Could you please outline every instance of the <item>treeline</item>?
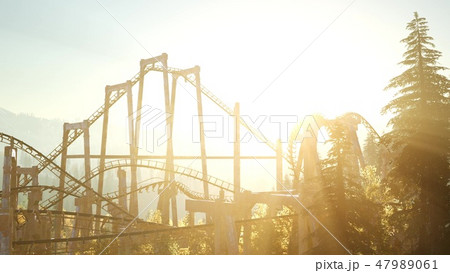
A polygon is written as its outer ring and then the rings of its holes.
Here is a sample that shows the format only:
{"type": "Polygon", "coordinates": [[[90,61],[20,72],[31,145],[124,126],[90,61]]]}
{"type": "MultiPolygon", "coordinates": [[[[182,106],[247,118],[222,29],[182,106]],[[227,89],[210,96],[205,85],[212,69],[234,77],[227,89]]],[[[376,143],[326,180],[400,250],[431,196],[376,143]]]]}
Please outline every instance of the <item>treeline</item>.
{"type": "MultiPolygon", "coordinates": [[[[260,204],[254,208],[252,218],[262,218],[252,225],[248,253],[255,254],[297,254],[299,239],[303,245],[303,254],[450,254],[449,126],[450,114],[449,100],[450,80],[441,73],[447,69],[437,64],[442,52],[437,51],[429,34],[426,20],[414,12],[414,18],[407,24],[408,36],[401,41],[406,47],[401,64],[406,70],[391,80],[385,90],[395,90],[392,100],[380,111],[384,114],[390,112],[394,115],[389,124],[393,130],[380,137],[369,132],[363,150],[365,167],[361,168],[347,121],[341,116],[327,126],[330,148],[326,157],[319,162],[319,175],[305,180],[297,166],[292,164],[293,176],[284,180],[285,185],[299,190],[301,200],[309,212],[302,210],[302,223],[294,217],[282,218],[275,220],[263,220],[269,215],[267,206],[260,204]],[[300,234],[296,232],[301,224],[307,235],[303,238],[299,238],[300,234]]],[[[207,237],[207,233],[185,235],[190,241],[180,249],[176,242],[163,244],[167,249],[167,254],[213,254],[212,237],[207,237]]],[[[294,209],[286,207],[277,212],[278,216],[295,214],[294,209]]],[[[244,242],[240,232],[239,251],[243,253],[244,242]]],[[[148,252],[139,249],[136,253],[154,253],[155,246],[148,252]]]]}
{"type": "Polygon", "coordinates": [[[393,99],[380,111],[384,114],[390,112],[393,116],[389,123],[392,130],[379,139],[370,133],[364,146],[364,154],[368,166],[359,172],[354,162],[354,153],[347,125],[337,122],[328,128],[331,146],[327,159],[322,160],[322,172],[320,178],[313,183],[302,185],[314,189],[314,205],[310,207],[311,212],[329,229],[330,233],[319,227],[309,235],[318,241],[311,250],[310,254],[331,254],[346,253],[344,246],[354,254],[450,254],[449,141],[450,137],[449,130],[450,111],[449,102],[450,80],[441,73],[447,69],[439,65],[438,60],[441,54],[432,42],[433,38],[428,35],[429,28],[426,20],[414,12],[414,18],[407,24],[408,36],[401,41],[406,47],[401,64],[405,71],[391,80],[385,90],[395,90],[393,99]]]}

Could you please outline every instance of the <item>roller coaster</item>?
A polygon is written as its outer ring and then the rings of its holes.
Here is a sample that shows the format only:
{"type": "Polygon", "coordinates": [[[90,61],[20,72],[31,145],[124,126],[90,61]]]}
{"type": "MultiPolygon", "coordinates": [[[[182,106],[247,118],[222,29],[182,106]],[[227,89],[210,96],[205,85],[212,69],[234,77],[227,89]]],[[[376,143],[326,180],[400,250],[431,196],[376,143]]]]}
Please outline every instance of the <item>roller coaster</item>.
{"type": "MultiPolygon", "coordinates": [[[[205,254],[251,254],[249,246],[251,227],[269,221],[290,221],[295,224],[290,231],[296,236],[291,236],[288,253],[297,254],[307,253],[311,245],[309,233],[318,228],[313,219],[302,211],[307,203],[295,188],[288,188],[283,182],[283,163],[289,164],[294,171],[294,180],[306,182],[320,172],[316,137],[301,143],[300,149],[296,148],[295,137],[302,129],[301,125],[297,126],[289,140],[290,150],[283,152],[281,141],[273,143],[257,128],[249,124],[241,117],[238,102],[232,109],[200,83],[200,70],[198,66],[186,69],[171,68],[167,66],[168,54],[141,60],[139,72],[126,82],[106,87],[104,104],[85,120],[80,123],[64,123],[62,142],[47,155],[23,141],[0,131],[0,142],[4,144],[2,203],[0,218],[0,253],[5,254],[131,254],[136,253],[169,254],[167,243],[177,242],[180,255],[187,249],[198,248],[200,244],[196,238],[204,238],[207,244],[202,244],[205,254]],[[138,145],[142,123],[142,110],[145,76],[151,72],[162,73],[163,78],[166,125],[171,135],[174,119],[177,81],[180,77],[196,89],[196,96],[199,126],[201,171],[174,164],[173,137],[168,137],[164,156],[147,156],[139,155],[138,145]],[[234,120],[234,143],[233,156],[222,158],[233,161],[233,183],[208,174],[208,157],[206,152],[202,98],[210,100],[234,120]],[[251,192],[241,187],[241,160],[267,158],[275,161],[277,190],[272,192],[251,192]],[[113,155],[106,153],[110,108],[125,95],[127,99],[129,146],[129,155],[113,155]],[[254,137],[273,151],[275,155],[266,157],[251,156],[243,157],[240,153],[240,127],[249,131],[254,137]],[[78,157],[84,158],[84,176],[77,178],[67,171],[68,149],[82,135],[84,139],[84,154],[78,157]],[[139,196],[148,191],[158,192],[158,208],[161,220],[154,222],[142,218],[143,209],[139,210],[139,196]],[[93,155],[90,151],[90,127],[103,116],[100,155],[93,155]],[[113,170],[117,172],[118,189],[104,194],[105,173],[113,170]],[[186,198],[187,221],[181,227],[177,212],[177,194],[183,194],[186,198]],[[267,204],[271,212],[264,218],[252,219],[252,209],[257,202],[267,204]],[[37,166],[17,166],[19,149],[36,160],[37,166]],[[137,169],[163,173],[165,178],[151,177],[138,183],[137,169]],[[46,169],[59,179],[59,185],[50,185],[39,179],[40,174],[46,169]],[[19,194],[27,195],[27,209],[18,207],[19,194]],[[205,213],[205,223],[195,223],[194,214],[205,213]],[[132,87],[138,84],[137,106],[133,107],[133,94],[132,87]],[[284,216],[276,212],[288,205],[293,213],[284,216]],[[68,211],[64,201],[70,199],[74,204],[75,211],[68,211]],[[92,158],[99,158],[99,165],[91,169],[92,158]],[[203,188],[203,193],[191,188],[192,182],[203,188]],[[91,182],[97,178],[97,189],[93,187],[91,182]],[[127,171],[132,181],[127,183],[127,171]],[[217,194],[210,194],[210,189],[214,189],[217,194]],[[171,88],[169,84],[169,74],[172,78],[171,88]]],[[[343,122],[348,127],[357,160],[354,165],[362,169],[365,165],[356,132],[361,124],[371,133],[379,137],[369,122],[357,113],[348,113],[331,121],[317,116],[317,130],[336,122],[343,122]]]]}

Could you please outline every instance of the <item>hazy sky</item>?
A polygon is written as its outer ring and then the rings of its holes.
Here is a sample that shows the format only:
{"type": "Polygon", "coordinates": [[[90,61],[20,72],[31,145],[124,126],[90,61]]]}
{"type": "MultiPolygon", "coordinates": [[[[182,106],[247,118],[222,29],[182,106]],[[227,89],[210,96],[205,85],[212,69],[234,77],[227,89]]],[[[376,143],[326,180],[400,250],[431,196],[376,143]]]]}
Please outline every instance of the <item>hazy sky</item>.
{"type": "MultiPolygon", "coordinates": [[[[202,83],[230,105],[240,100],[243,113],[286,114],[306,114],[321,112],[332,115],[350,111],[359,112],[375,123],[380,109],[390,96],[381,89],[402,69],[396,64],[402,59],[403,47],[398,41],[406,35],[405,24],[412,19],[414,11],[427,18],[438,49],[444,53],[441,63],[450,67],[450,38],[448,34],[450,1],[440,0],[426,1],[412,0],[381,1],[357,0],[311,45],[312,41],[350,4],[351,0],[315,1],[126,1],[100,1],[127,30],[154,56],[164,52],[169,53],[169,66],[180,67],[202,66],[202,83]],[[254,102],[255,98],[309,45],[308,49],[254,102]]],[[[138,72],[139,59],[151,57],[95,0],[83,1],[15,1],[0,0],[0,106],[15,112],[31,113],[37,116],[75,121],[88,117],[103,101],[105,85],[123,82],[138,72]]]]}
{"type": "MultiPolygon", "coordinates": [[[[169,66],[184,68],[201,65],[202,83],[231,106],[238,100],[241,104],[241,113],[251,115],[255,120],[258,115],[302,115],[322,113],[330,117],[350,111],[358,112],[367,118],[381,134],[389,117],[380,117],[380,109],[391,97],[392,93],[382,91],[389,80],[404,69],[396,64],[401,61],[404,47],[399,41],[407,35],[406,23],[412,19],[414,11],[427,18],[438,50],[443,51],[442,65],[450,66],[450,38],[448,34],[450,1],[439,0],[429,1],[422,0],[372,1],[365,0],[317,1],[130,1],[126,4],[122,1],[100,0],[101,4],[113,15],[115,19],[96,1],[1,1],[0,18],[0,106],[16,113],[23,112],[46,118],[58,118],[65,121],[76,122],[86,118],[104,102],[104,86],[123,82],[138,72],[139,60],[167,52],[169,56],[169,66]]],[[[163,108],[161,75],[150,74],[146,84],[145,104],[163,108]]],[[[195,91],[192,87],[179,86],[177,114],[189,117],[196,113],[196,101],[191,97],[195,91]]],[[[205,102],[205,114],[222,114],[221,111],[205,102]]],[[[125,125],[124,110],[116,124],[125,125]]]]}
{"type": "MultiPolygon", "coordinates": [[[[380,110],[391,98],[393,92],[383,92],[389,80],[405,69],[396,64],[403,59],[404,46],[398,42],[408,34],[404,27],[413,17],[414,11],[427,18],[437,48],[444,53],[440,63],[450,68],[450,38],[448,34],[450,23],[450,0],[357,0],[349,7],[353,0],[283,1],[123,1],[99,0],[126,29],[125,31],[96,0],[70,1],[40,1],[0,0],[0,107],[18,113],[30,113],[39,117],[56,118],[75,123],[86,118],[103,103],[105,86],[124,82],[139,71],[139,60],[167,52],[169,56],[169,66],[185,68],[200,64],[202,83],[232,107],[237,100],[241,103],[241,113],[250,115],[255,118],[259,115],[304,115],[322,112],[330,117],[350,111],[357,112],[366,117],[380,133],[384,130],[388,117],[380,117],[380,110]]],[[[181,83],[177,97],[176,123],[188,124],[196,111],[193,88],[181,83]]],[[[146,83],[145,104],[163,109],[161,75],[150,74],[146,83]]],[[[126,116],[125,111],[110,119],[113,126],[125,128],[126,116]]],[[[205,101],[205,114],[220,115],[221,111],[205,101]]],[[[190,153],[187,145],[181,144],[175,154],[190,153]]],[[[232,171],[219,176],[232,181],[232,171]]],[[[191,139],[177,135],[187,144],[191,139]]],[[[222,173],[223,165],[219,165],[217,173],[222,173]]],[[[199,161],[191,167],[200,169],[199,161]]],[[[214,149],[226,149],[220,145],[215,145],[214,149]]],[[[254,161],[251,167],[260,168],[254,161]]],[[[100,140],[97,133],[94,142],[100,140]]]]}

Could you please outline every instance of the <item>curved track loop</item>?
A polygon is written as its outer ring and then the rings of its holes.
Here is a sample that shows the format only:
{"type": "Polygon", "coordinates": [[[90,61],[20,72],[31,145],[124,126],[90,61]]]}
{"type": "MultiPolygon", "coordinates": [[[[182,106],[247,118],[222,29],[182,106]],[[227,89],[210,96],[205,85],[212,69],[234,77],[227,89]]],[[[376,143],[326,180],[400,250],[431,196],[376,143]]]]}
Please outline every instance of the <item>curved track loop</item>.
{"type": "Polygon", "coordinates": [[[95,197],[110,204],[119,210],[126,215],[132,217],[128,212],[116,204],[107,199],[100,195],[95,191],[92,188],[88,187],[77,179],[68,173],[64,171],[56,164],[51,160],[35,149],[31,146],[24,142],[9,135],[0,132],[0,142],[10,145],[17,149],[21,150],[25,152],[34,158],[38,161],[40,165],[44,166],[48,169],[59,178],[61,174],[65,174],[65,183],[68,187],[66,189],[67,193],[72,194],[72,189],[75,187],[80,188],[80,187],[87,191],[91,191],[95,197]]]}
{"type": "MultiPolygon", "coordinates": [[[[137,167],[154,169],[164,171],[171,169],[175,173],[187,177],[193,178],[198,181],[204,181],[211,185],[219,188],[229,192],[234,192],[234,185],[230,183],[215,177],[211,176],[207,176],[207,180],[203,180],[203,174],[196,170],[180,166],[174,165],[173,168],[167,168],[167,164],[159,161],[139,159],[136,165],[137,167]]],[[[100,166],[99,166],[92,170],[90,174],[88,179],[84,177],[79,180],[83,183],[87,182],[85,181],[92,179],[97,176],[101,173],[109,170],[128,167],[132,166],[130,159],[120,159],[122,160],[117,160],[106,162],[102,172],[100,166]]],[[[43,208],[50,208],[61,200],[57,195],[56,195],[46,200],[46,203],[42,204],[43,208]]],[[[80,185],[76,185],[67,190],[70,194],[81,195],[84,189],[80,188],[80,185]]],[[[186,193],[188,191],[193,192],[186,189],[186,193]]],[[[245,190],[241,188],[241,191],[245,190]]],[[[186,186],[183,188],[187,189],[186,186]]]]}
{"type": "MultiPolygon", "coordinates": [[[[100,168],[98,167],[92,170],[88,180],[84,177],[78,180],[63,170],[53,162],[46,165],[49,170],[58,177],[63,173],[66,175],[66,184],[71,184],[64,191],[65,197],[69,195],[77,197],[81,197],[86,190],[90,190],[101,199],[109,204],[113,203],[111,198],[105,198],[99,195],[91,188],[87,188],[84,183],[100,174],[100,168]]],[[[7,144],[13,144],[14,147],[25,152],[40,162],[38,163],[50,161],[44,155],[26,143],[20,140],[6,134],[0,132],[0,142],[7,144]]],[[[196,170],[174,165],[174,173],[202,181],[203,174],[196,170]]],[[[208,176],[207,183],[214,186],[229,192],[234,192],[234,185],[218,178],[212,176],[208,176]]],[[[193,191],[185,185],[175,181],[175,187],[191,199],[206,199],[202,193],[193,191]]],[[[162,162],[150,160],[138,160],[138,167],[148,168],[166,171],[166,164],[162,162]]],[[[119,160],[107,162],[103,171],[107,171],[112,169],[131,166],[131,161],[127,159],[119,160]]],[[[40,186],[23,186],[15,188],[19,191],[28,191],[34,188],[39,188],[42,190],[61,191],[58,187],[42,185],[40,186]]],[[[43,209],[48,209],[60,201],[57,195],[55,195],[45,201],[47,202],[41,205],[43,209]]],[[[141,191],[151,186],[145,186],[137,190],[141,191]]],[[[211,200],[218,198],[218,196],[211,196],[211,200]]]]}
{"type": "MultiPolygon", "coordinates": [[[[174,186],[178,190],[185,194],[188,197],[192,199],[201,200],[214,200],[219,199],[219,195],[209,195],[209,198],[205,198],[204,194],[199,192],[194,191],[184,184],[176,181],[174,181],[174,186]]],[[[148,184],[138,187],[139,188],[134,191],[137,192],[148,191],[149,189],[153,189],[157,188],[159,190],[163,189],[163,188],[165,181],[158,181],[160,182],[156,182],[148,184]]],[[[126,196],[132,193],[133,192],[129,191],[125,194],[120,196],[118,191],[114,191],[116,192],[111,192],[106,194],[106,198],[113,200],[117,199],[121,197],[126,196]]],[[[225,197],[226,202],[227,201],[232,201],[232,197],[225,197]]]]}
{"type": "Polygon", "coordinates": [[[353,112],[349,112],[339,117],[348,118],[352,118],[360,124],[361,124],[378,139],[379,142],[381,138],[381,137],[369,122],[361,115],[357,113],[353,112]]]}
{"type": "MultiPolygon", "coordinates": [[[[155,64],[150,70],[162,72],[167,68],[168,72],[174,75],[182,77],[193,86],[196,87],[196,82],[195,75],[191,74],[182,73],[183,69],[173,68],[169,68],[171,67],[165,68],[159,64],[155,64]]],[[[251,132],[259,141],[267,145],[271,149],[275,152],[277,151],[276,144],[272,143],[260,130],[246,123],[244,119],[241,116],[239,122],[240,120],[241,125],[251,132]]],[[[234,116],[234,110],[229,107],[212,92],[205,87],[206,86],[201,85],[200,88],[202,93],[220,108],[224,111],[230,116],[234,116]]],[[[287,155],[283,154],[283,158],[288,159],[287,155]]]]}
{"type": "MultiPolygon", "coordinates": [[[[84,213],[66,211],[46,210],[16,210],[16,213],[20,212],[35,213],[51,215],[54,217],[60,215],[64,217],[65,216],[78,216],[86,218],[101,219],[102,219],[106,220],[110,222],[115,221],[129,221],[133,220],[133,218],[127,217],[115,217],[107,215],[100,215],[84,213]]],[[[143,221],[140,223],[149,223],[151,222],[147,222],[143,221]]],[[[154,224],[156,223],[151,223],[154,224]]]]}
{"type": "MultiPolygon", "coordinates": [[[[154,190],[156,188],[160,191],[164,185],[164,181],[160,181],[152,183],[143,185],[139,187],[134,191],[127,191],[127,194],[120,195],[118,191],[106,193],[105,198],[111,201],[115,200],[121,197],[126,196],[134,192],[140,192],[147,191],[150,189],[154,190]]],[[[174,181],[174,187],[178,190],[183,193],[188,197],[192,199],[201,200],[215,200],[219,198],[219,195],[209,195],[209,198],[205,198],[204,194],[202,193],[191,190],[189,187],[182,183],[174,181]]],[[[63,192],[66,196],[81,197],[80,192],[71,192],[63,191],[57,187],[45,185],[40,185],[36,186],[24,186],[11,189],[20,192],[28,192],[38,188],[41,191],[49,191],[51,192],[55,191],[59,192],[63,192]]],[[[226,201],[232,202],[232,197],[225,197],[226,201]]],[[[0,191],[0,195],[3,193],[0,191]]]]}
{"type": "MultiPolygon", "coordinates": [[[[361,115],[357,113],[353,112],[349,112],[344,114],[333,119],[326,119],[319,115],[314,115],[315,122],[316,122],[319,128],[326,127],[335,122],[341,122],[343,121],[350,124],[356,125],[361,124],[371,133],[377,138],[379,143],[380,143],[384,146],[380,141],[381,137],[369,122],[361,115]]],[[[294,154],[295,155],[297,151],[296,144],[296,137],[298,134],[302,124],[298,123],[296,127],[292,131],[289,138],[289,146],[293,146],[293,150],[288,152],[288,160],[292,165],[295,160],[294,154]]],[[[387,151],[390,152],[386,146],[387,151]]]]}
{"type": "MultiPolygon", "coordinates": [[[[75,194],[77,193],[70,193],[66,191],[54,186],[44,185],[31,186],[29,185],[30,186],[25,186],[13,188],[11,189],[12,191],[23,192],[27,192],[31,191],[35,189],[39,189],[41,192],[48,190],[46,191],[54,192],[52,191],[62,192],[67,195],[70,195],[76,197],[80,197],[82,196],[75,194]]],[[[0,195],[2,192],[3,191],[0,191],[0,195]]]]}
{"type": "MultiPolygon", "coordinates": [[[[40,172],[46,168],[49,164],[49,162],[53,162],[57,157],[61,155],[62,151],[72,144],[75,140],[83,134],[83,130],[72,130],[68,136],[67,144],[65,147],[62,142],[47,155],[48,161],[39,162],[38,167],[38,172],[40,172]]],[[[157,71],[162,72],[166,70],[170,73],[176,76],[182,76],[187,81],[194,86],[196,86],[195,80],[194,80],[188,75],[181,73],[182,69],[168,67],[164,67],[160,64],[153,63],[145,67],[143,71],[145,76],[150,71],[157,71]]],[[[213,102],[230,115],[234,115],[234,111],[204,86],[201,86],[201,92],[213,102]]],[[[276,151],[276,146],[271,142],[258,130],[249,125],[241,118],[240,123],[252,133],[259,140],[269,146],[272,150],[276,151]]],[[[106,107],[103,103],[87,120],[89,127],[97,121],[105,112],[106,107]]],[[[112,94],[109,100],[109,107],[111,107],[126,93],[126,89],[120,89],[112,94]]],[[[139,71],[130,80],[132,86],[139,82],[141,76],[139,71]]],[[[30,182],[24,178],[20,184],[22,185],[26,185],[30,182]]],[[[284,155],[285,159],[288,158],[284,155]]]]}
{"type": "MultiPolygon", "coordinates": [[[[38,172],[42,171],[50,165],[57,157],[61,155],[62,151],[72,144],[75,140],[83,134],[83,130],[74,130],[69,133],[66,146],[61,143],[49,153],[45,160],[39,160],[38,168],[38,172]]],[[[174,76],[182,76],[187,81],[194,86],[196,86],[195,80],[192,77],[192,75],[188,75],[181,73],[182,69],[166,67],[161,66],[163,65],[153,63],[153,64],[146,66],[143,71],[144,75],[151,71],[157,71],[162,72],[166,70],[174,76]]],[[[201,88],[201,92],[213,102],[230,115],[234,115],[234,111],[229,107],[210,91],[202,85],[201,88]]],[[[258,130],[249,125],[241,118],[240,123],[251,132],[255,135],[255,137],[270,147],[272,150],[276,151],[276,146],[272,143],[258,130]]],[[[89,127],[97,121],[105,112],[106,107],[103,103],[87,120],[89,127]]],[[[111,108],[126,92],[125,88],[116,91],[110,96],[108,104],[111,108]]],[[[139,71],[130,80],[132,86],[139,82],[141,76],[139,71]]],[[[31,181],[24,177],[19,182],[19,186],[26,186],[31,181]]],[[[55,166],[50,166],[51,170],[55,166]]],[[[74,188],[74,184],[69,187],[74,188]]],[[[282,156],[287,159],[286,155],[282,156]]]]}
{"type": "MultiPolygon", "coordinates": [[[[42,171],[61,154],[63,150],[69,146],[79,137],[83,134],[83,130],[72,130],[68,136],[67,145],[64,147],[63,143],[61,143],[51,152],[47,156],[48,161],[40,161],[38,165],[38,171],[40,172],[42,171]]],[[[89,127],[97,121],[105,112],[105,104],[103,104],[87,119],[89,127]]],[[[110,97],[109,103],[109,107],[112,107],[126,92],[125,88],[113,93],[110,97]]],[[[140,73],[136,73],[130,80],[133,87],[139,81],[140,73]]],[[[152,68],[152,66],[147,66],[144,71],[144,75],[149,72],[152,68]]],[[[30,181],[23,179],[21,184],[26,185],[30,181]]]]}
{"type": "MultiPolygon", "coordinates": [[[[210,228],[213,228],[213,224],[192,225],[181,227],[163,226],[159,224],[162,228],[158,229],[146,230],[125,232],[119,233],[110,234],[106,234],[91,236],[84,237],[66,238],[57,238],[37,240],[23,241],[15,241],[12,243],[16,246],[24,245],[51,244],[61,243],[78,242],[84,242],[105,240],[109,240],[115,238],[121,238],[141,237],[141,240],[137,239],[133,240],[136,242],[144,242],[149,239],[148,235],[149,236],[153,234],[158,234],[170,232],[182,232],[192,230],[198,230],[210,228]]],[[[273,221],[279,219],[286,219],[298,217],[298,214],[288,214],[290,215],[285,215],[250,219],[238,220],[234,222],[238,225],[246,225],[260,222],[273,221]]],[[[151,224],[156,224],[151,222],[145,222],[151,224]]]]}

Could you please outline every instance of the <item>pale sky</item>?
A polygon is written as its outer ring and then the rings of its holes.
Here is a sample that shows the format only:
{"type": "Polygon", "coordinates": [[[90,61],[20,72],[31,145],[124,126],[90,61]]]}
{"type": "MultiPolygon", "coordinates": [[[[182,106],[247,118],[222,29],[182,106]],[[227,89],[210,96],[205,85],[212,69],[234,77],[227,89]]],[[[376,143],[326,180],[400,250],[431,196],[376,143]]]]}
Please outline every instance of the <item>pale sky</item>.
{"type": "MultiPolygon", "coordinates": [[[[256,117],[260,115],[295,115],[301,117],[308,114],[323,113],[330,117],[347,112],[358,112],[369,120],[379,132],[383,133],[388,117],[380,116],[380,109],[390,100],[393,93],[383,91],[389,80],[405,69],[396,64],[401,61],[405,46],[398,42],[408,34],[404,27],[412,18],[415,11],[427,19],[438,50],[443,52],[441,64],[450,68],[450,38],[448,34],[450,5],[449,0],[383,0],[379,1],[357,0],[343,13],[352,0],[286,1],[125,1],[99,0],[127,31],[122,28],[96,0],[70,1],[40,1],[0,0],[0,107],[16,113],[29,113],[39,117],[75,122],[85,119],[104,102],[104,86],[125,82],[139,71],[139,61],[166,52],[169,56],[169,66],[184,68],[200,65],[202,83],[231,107],[238,100],[241,104],[241,113],[256,117]]],[[[146,84],[145,104],[163,109],[162,99],[161,75],[150,74],[146,84]]],[[[186,117],[187,123],[196,112],[196,102],[187,92],[195,95],[193,87],[178,88],[177,114],[186,117]]],[[[221,111],[205,102],[205,115],[221,115],[221,111]]],[[[125,125],[124,112],[112,120],[113,126],[125,125]]]]}
{"type": "MultiPolygon", "coordinates": [[[[348,111],[357,111],[375,123],[380,109],[389,98],[381,89],[402,69],[396,64],[401,60],[404,49],[399,40],[406,36],[405,26],[412,18],[414,11],[427,18],[438,49],[444,53],[440,63],[450,67],[450,38],[448,34],[450,2],[443,0],[412,0],[380,1],[357,0],[274,82],[256,102],[252,102],[352,1],[127,1],[100,1],[135,38],[154,56],[164,52],[169,53],[169,66],[180,67],[202,66],[202,83],[230,105],[240,100],[243,113],[286,114],[309,114],[317,112],[336,114],[348,111]]],[[[42,117],[76,121],[87,117],[103,102],[104,85],[124,82],[138,71],[139,59],[151,57],[95,0],[83,1],[12,1],[2,0],[0,12],[0,106],[14,112],[30,113],[42,117]]]]}

